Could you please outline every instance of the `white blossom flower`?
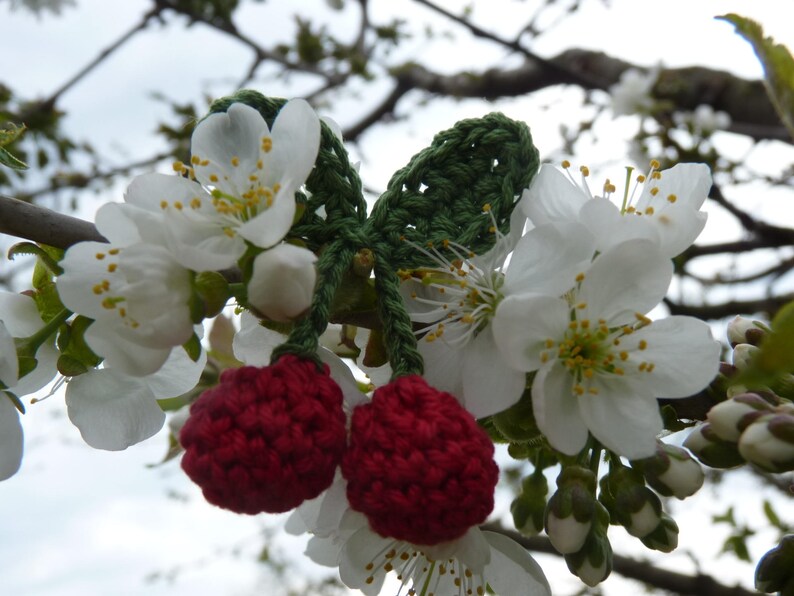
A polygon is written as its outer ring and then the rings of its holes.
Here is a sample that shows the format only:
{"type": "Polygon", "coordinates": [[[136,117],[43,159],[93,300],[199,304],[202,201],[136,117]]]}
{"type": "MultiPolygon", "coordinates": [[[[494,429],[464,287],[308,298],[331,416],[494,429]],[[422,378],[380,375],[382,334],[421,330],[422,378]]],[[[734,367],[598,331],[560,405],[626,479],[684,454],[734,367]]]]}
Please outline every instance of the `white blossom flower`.
{"type": "MultiPolygon", "coordinates": [[[[44,325],[34,301],[31,297],[25,295],[7,292],[0,292],[0,320],[9,334],[15,338],[21,338],[30,337],[41,329],[44,325]]],[[[11,383],[0,377],[6,388],[18,396],[26,395],[39,390],[52,380],[57,373],[56,364],[58,353],[54,345],[54,337],[40,345],[36,353],[37,366],[30,372],[11,383]]],[[[5,358],[11,358],[10,353],[7,357],[4,352],[5,358]]],[[[15,350],[12,358],[16,358],[15,350]]]]}
{"type": "Polygon", "coordinates": [[[504,360],[519,371],[537,371],[532,386],[532,404],[537,424],[552,446],[565,454],[574,455],[586,446],[589,432],[607,448],[633,460],[655,454],[656,435],[663,429],[656,398],[686,397],[704,388],[717,373],[720,348],[703,321],[678,315],[652,322],[646,315],[666,293],[673,271],[671,261],[649,240],[630,240],[606,250],[572,280],[573,289],[562,298],[537,294],[509,295],[500,304],[492,322],[496,346],[504,360]]]}
{"type": "Polygon", "coordinates": [[[55,376],[57,353],[52,341],[48,341],[41,345],[36,353],[37,367],[20,379],[17,353],[14,338],[30,337],[44,326],[33,299],[24,295],[0,291],[0,481],[8,479],[19,470],[23,454],[23,431],[18,412],[10,397],[4,394],[3,388],[17,396],[25,395],[39,390],[55,376]]]}
{"type": "Polygon", "coordinates": [[[387,574],[393,572],[402,585],[397,593],[419,593],[424,588],[428,594],[459,595],[484,595],[489,584],[497,594],[505,596],[520,594],[543,596],[550,594],[550,589],[541,568],[524,548],[505,536],[473,527],[460,539],[430,547],[414,545],[407,542],[381,536],[371,530],[365,516],[350,509],[347,499],[345,481],[338,473],[333,485],[320,496],[301,505],[288,520],[287,530],[295,535],[307,531],[313,534],[305,553],[318,564],[339,568],[340,578],[348,587],[358,589],[368,596],[379,594],[387,574]]]}
{"type": "Polygon", "coordinates": [[[157,403],[158,399],[176,397],[194,388],[206,364],[207,356],[203,350],[197,362],[192,361],[184,350],[173,350],[163,366],[155,373],[144,377],[129,376],[111,368],[95,369],[73,378],[67,383],[66,402],[68,415],[73,424],[77,427],[86,443],[94,448],[115,451],[125,449],[154,435],[163,427],[165,414],[157,403]]]}
{"type": "Polygon", "coordinates": [[[307,178],[314,164],[319,149],[320,129],[319,119],[308,103],[302,100],[293,100],[286,103],[277,116],[271,131],[258,111],[242,103],[233,103],[225,113],[210,114],[197,125],[192,138],[192,155],[190,167],[178,162],[174,167],[180,174],[189,174],[190,178],[153,173],[137,177],[128,188],[124,207],[143,235],[153,213],[163,212],[165,224],[165,242],[179,263],[193,271],[218,270],[233,266],[246,250],[246,241],[258,247],[269,248],[279,243],[289,231],[296,213],[295,193],[307,178]]]}
{"type": "Polygon", "coordinates": [[[621,75],[618,83],[609,88],[611,106],[614,116],[627,115],[638,115],[650,112],[654,102],[651,92],[658,78],[660,68],[656,67],[644,73],[634,68],[627,69],[621,75]]]}
{"type": "Polygon", "coordinates": [[[482,257],[475,256],[460,248],[451,247],[458,261],[450,264],[438,251],[427,252],[438,264],[438,269],[423,269],[414,273],[422,277],[405,276],[401,290],[412,320],[428,325],[422,329],[425,334],[419,345],[425,364],[425,377],[432,386],[455,395],[472,415],[479,418],[501,411],[518,401],[525,388],[524,371],[510,366],[497,349],[490,322],[505,297],[531,292],[560,296],[572,286],[574,277],[592,258],[595,249],[594,238],[583,225],[574,221],[535,227],[519,240],[512,255],[509,267],[504,266],[512,242],[498,236],[496,246],[482,257]]]}
{"type": "Polygon", "coordinates": [[[272,321],[289,322],[302,314],[311,306],[316,280],[315,263],[317,259],[316,255],[308,249],[284,243],[276,246],[259,254],[254,260],[252,274],[247,286],[247,296],[249,304],[272,321]]]}
{"type": "Polygon", "coordinates": [[[85,333],[86,341],[93,351],[104,358],[107,366],[133,376],[144,376],[157,371],[167,359],[173,347],[182,345],[194,335],[189,306],[191,294],[191,274],[175,261],[167,249],[155,244],[140,243],[121,247],[117,245],[94,242],[81,242],[69,248],[61,264],[65,273],[57,278],[58,291],[64,305],[72,311],[95,320],[85,333]]]}
{"type": "MultiPolygon", "coordinates": [[[[639,175],[630,196],[627,185],[620,208],[609,200],[617,188],[608,180],[604,183],[604,196],[594,196],[587,183],[589,168],[581,167],[581,183],[577,184],[570,174],[564,174],[550,165],[544,165],[518,205],[534,225],[562,221],[579,221],[587,226],[596,237],[598,251],[602,252],[619,243],[632,238],[644,238],[656,241],[665,255],[671,257],[678,255],[691,245],[705,226],[707,214],[699,210],[706,198],[711,187],[711,175],[706,164],[679,164],[668,170],[658,171],[659,163],[652,160],[649,175],[639,175]],[[641,186],[639,197],[635,196],[641,186]]],[[[566,172],[571,164],[563,162],[566,172]]]]}

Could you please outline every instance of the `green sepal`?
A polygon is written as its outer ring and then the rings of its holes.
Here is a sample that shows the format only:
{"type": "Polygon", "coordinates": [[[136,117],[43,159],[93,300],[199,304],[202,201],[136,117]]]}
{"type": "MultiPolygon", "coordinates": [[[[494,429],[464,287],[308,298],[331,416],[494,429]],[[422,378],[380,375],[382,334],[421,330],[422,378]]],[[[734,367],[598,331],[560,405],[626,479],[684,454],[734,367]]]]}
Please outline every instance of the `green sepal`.
{"type": "Polygon", "coordinates": [[[67,377],[71,377],[78,376],[87,372],[89,369],[82,361],[67,354],[61,354],[58,359],[56,366],[59,373],[67,377]]]}
{"type": "Polygon", "coordinates": [[[20,379],[33,371],[37,366],[38,362],[34,356],[20,355],[18,356],[19,368],[19,375],[18,375],[20,379]]]}
{"type": "MultiPolygon", "coordinates": [[[[51,275],[59,275],[63,274],[63,270],[52,255],[40,245],[30,242],[21,242],[13,245],[8,251],[8,259],[12,260],[19,255],[33,255],[38,258],[38,262],[48,270],[49,274],[48,279],[51,279],[51,275]]],[[[34,275],[34,282],[43,275],[39,273],[34,275]]],[[[39,287],[34,283],[34,287],[39,287]]]]}
{"type": "Polygon", "coordinates": [[[15,394],[9,391],[0,391],[0,393],[5,394],[20,413],[24,415],[26,411],[24,404],[19,397],[15,394]]]}
{"type": "Polygon", "coordinates": [[[526,389],[517,403],[503,411],[493,416],[493,423],[498,430],[504,437],[512,442],[523,442],[532,441],[538,438],[541,434],[534,417],[532,406],[531,391],[526,389]]]}
{"type": "Polygon", "coordinates": [[[194,306],[191,302],[191,313],[193,316],[193,322],[198,323],[205,318],[212,318],[219,314],[223,309],[231,296],[231,291],[228,283],[224,277],[219,272],[213,271],[204,271],[195,275],[193,282],[193,286],[195,293],[200,300],[200,303],[194,306]],[[194,312],[193,308],[200,306],[201,307],[200,318],[197,319],[198,312],[194,312]]]}
{"type": "Polygon", "coordinates": [[[389,362],[388,352],[385,346],[382,331],[374,329],[370,333],[364,353],[364,357],[362,362],[366,367],[375,368],[381,366],[389,362]]]}
{"type": "Polygon", "coordinates": [[[101,363],[102,358],[93,352],[85,341],[84,335],[86,331],[94,321],[79,314],[75,319],[61,327],[57,342],[61,355],[58,361],[59,371],[66,376],[74,376],[74,374],[81,374],[101,363]],[[69,375],[60,368],[63,363],[64,370],[75,371],[69,375]],[[83,366],[83,371],[77,363],[83,366]]]}
{"type": "Polygon", "coordinates": [[[160,408],[165,412],[173,412],[179,410],[190,403],[192,392],[175,397],[159,399],[157,401],[160,408]]]}
{"type": "Polygon", "coordinates": [[[794,59],[785,45],[775,43],[771,37],[765,37],[761,25],[755,21],[739,15],[733,13],[717,17],[734,25],[738,34],[751,44],[765,71],[765,84],[767,92],[781,120],[788,130],[790,135],[794,138],[794,59]]]}
{"type": "MultiPolygon", "coordinates": [[[[173,433],[169,433],[167,450],[163,458],[159,462],[145,465],[148,468],[156,468],[178,457],[184,450],[176,437],[173,433]]],[[[159,400],[158,403],[162,406],[159,400]]]]}
{"type": "Polygon", "coordinates": [[[201,354],[202,348],[200,340],[194,332],[192,336],[183,346],[183,347],[188,355],[192,361],[197,362],[201,354]]]}

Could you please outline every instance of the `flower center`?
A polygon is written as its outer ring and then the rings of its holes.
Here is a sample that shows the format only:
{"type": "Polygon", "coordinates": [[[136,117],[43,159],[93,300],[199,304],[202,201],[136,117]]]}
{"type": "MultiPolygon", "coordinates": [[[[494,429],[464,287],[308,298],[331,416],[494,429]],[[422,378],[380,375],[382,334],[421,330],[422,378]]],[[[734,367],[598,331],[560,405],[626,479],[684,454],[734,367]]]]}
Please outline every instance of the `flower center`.
{"type": "MultiPolygon", "coordinates": [[[[490,258],[478,259],[476,254],[463,246],[448,240],[443,241],[443,248],[454,257],[451,261],[430,242],[425,248],[407,241],[435,262],[439,267],[398,272],[404,280],[418,280],[431,291],[421,293],[413,291],[410,298],[420,305],[435,307],[439,321],[418,330],[417,334],[424,334],[424,341],[432,342],[444,335],[445,331],[455,326],[457,332],[449,340],[451,345],[464,344],[477,334],[487,325],[504,296],[501,290],[504,283],[503,267],[508,252],[502,249],[505,239],[494,223],[491,229],[496,235],[496,243],[490,254],[490,258]]],[[[489,205],[484,205],[484,211],[493,219],[489,205]]]]}
{"type": "Polygon", "coordinates": [[[113,291],[113,285],[110,278],[114,278],[118,281],[121,281],[118,271],[118,261],[121,250],[118,248],[113,248],[105,252],[97,252],[94,257],[99,261],[107,261],[107,271],[109,275],[92,286],[92,293],[98,297],[101,301],[101,306],[108,311],[113,311],[118,314],[123,324],[133,329],[137,329],[141,325],[138,321],[129,316],[127,309],[123,305],[127,301],[126,297],[113,291]]]}
{"type": "MultiPolygon", "coordinates": [[[[640,174],[635,178],[634,185],[629,193],[634,167],[626,167],[626,177],[622,201],[620,210],[622,215],[654,216],[656,211],[653,206],[649,205],[642,209],[637,208],[637,202],[641,194],[640,187],[646,183],[651,184],[649,192],[652,197],[657,197],[661,191],[658,182],[662,177],[662,173],[659,169],[661,163],[655,159],[650,161],[648,174],[640,174]]],[[[571,166],[570,162],[566,160],[561,164],[571,181],[578,187],[590,198],[594,197],[587,182],[590,172],[588,166],[580,166],[581,181],[577,181],[569,171],[571,166]]],[[[607,178],[602,186],[603,198],[610,200],[618,188],[607,178]]],[[[675,194],[670,194],[663,198],[672,205],[679,199],[675,194]]],[[[668,223],[668,218],[663,214],[659,214],[659,220],[663,223],[668,223]]]]}
{"type": "Polygon", "coordinates": [[[380,572],[387,573],[394,571],[398,580],[402,582],[398,595],[402,593],[402,588],[407,588],[406,596],[443,596],[456,594],[460,596],[468,595],[484,596],[486,583],[482,574],[476,574],[456,559],[451,558],[438,562],[408,542],[396,541],[389,544],[374,556],[372,560],[365,565],[365,570],[371,573],[364,581],[369,585],[375,582],[375,574],[380,572]]]}
{"type": "MultiPolygon", "coordinates": [[[[631,337],[634,332],[653,323],[650,318],[640,313],[635,313],[636,323],[609,328],[606,320],[600,319],[595,323],[587,318],[578,315],[587,308],[586,302],[580,302],[572,306],[571,320],[561,340],[547,339],[541,352],[541,362],[546,363],[555,359],[566,368],[573,378],[572,392],[577,396],[588,395],[598,395],[599,390],[594,381],[599,377],[623,376],[634,367],[637,372],[652,373],[656,364],[642,358],[641,353],[649,347],[646,339],[635,340],[631,337]]],[[[581,273],[577,279],[584,279],[581,273]]]]}

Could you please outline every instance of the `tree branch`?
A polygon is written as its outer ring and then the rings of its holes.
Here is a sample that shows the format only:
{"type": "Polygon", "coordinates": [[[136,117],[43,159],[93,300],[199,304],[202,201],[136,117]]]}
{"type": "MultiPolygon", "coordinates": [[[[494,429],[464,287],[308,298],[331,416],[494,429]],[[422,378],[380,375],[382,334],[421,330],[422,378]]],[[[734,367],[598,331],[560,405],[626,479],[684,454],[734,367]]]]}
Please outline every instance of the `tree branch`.
{"type": "Polygon", "coordinates": [[[92,223],[9,197],[0,194],[0,232],[33,241],[64,249],[78,242],[88,240],[107,242],[92,223]]]}
{"type": "MultiPolygon", "coordinates": [[[[682,595],[701,596],[757,596],[757,592],[747,590],[739,586],[727,586],[719,582],[712,577],[704,574],[688,575],[659,568],[651,563],[615,554],[613,558],[613,571],[627,578],[639,581],[659,589],[674,592],[682,595]]],[[[502,534],[512,539],[525,548],[530,551],[561,556],[552,546],[549,540],[544,537],[526,537],[515,531],[509,530],[497,523],[490,523],[482,525],[482,529],[502,534]]]]}

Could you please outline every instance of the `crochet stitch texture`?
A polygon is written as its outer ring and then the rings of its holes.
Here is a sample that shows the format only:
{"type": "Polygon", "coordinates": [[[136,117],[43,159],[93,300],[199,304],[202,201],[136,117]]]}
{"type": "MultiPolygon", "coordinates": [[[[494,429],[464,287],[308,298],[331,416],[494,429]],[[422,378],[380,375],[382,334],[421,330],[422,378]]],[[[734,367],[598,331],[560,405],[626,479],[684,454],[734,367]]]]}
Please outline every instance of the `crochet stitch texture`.
{"type": "Polygon", "coordinates": [[[181,432],[180,441],[185,449],[182,466],[187,475],[202,488],[204,496],[210,503],[240,513],[252,514],[285,512],[318,495],[330,485],[345,448],[346,434],[342,391],[330,377],[327,367],[321,372],[315,363],[286,354],[273,365],[263,368],[248,366],[224,371],[219,385],[204,392],[191,407],[191,414],[181,432]]]}
{"type": "Polygon", "coordinates": [[[432,545],[460,538],[473,526],[483,523],[492,510],[494,490],[498,479],[498,468],[493,459],[494,447],[486,433],[451,394],[432,388],[418,374],[401,377],[378,389],[369,404],[358,406],[353,412],[349,446],[342,463],[342,472],[348,482],[347,495],[352,508],[366,515],[373,530],[384,536],[406,541],[418,545],[432,545]]]}

